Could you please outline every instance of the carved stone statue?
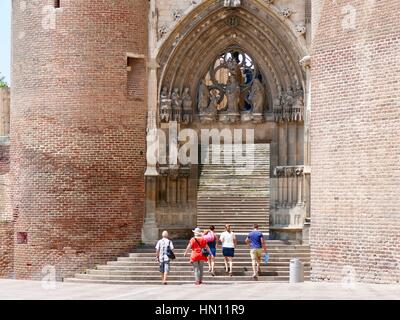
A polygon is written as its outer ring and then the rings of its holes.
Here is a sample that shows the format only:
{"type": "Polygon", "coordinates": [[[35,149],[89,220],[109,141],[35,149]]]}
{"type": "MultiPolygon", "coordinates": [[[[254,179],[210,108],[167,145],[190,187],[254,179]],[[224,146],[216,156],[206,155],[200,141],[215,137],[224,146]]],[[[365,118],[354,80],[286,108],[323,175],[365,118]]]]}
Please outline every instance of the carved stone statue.
{"type": "Polygon", "coordinates": [[[174,121],[180,122],[181,121],[182,107],[182,100],[178,88],[175,88],[172,93],[171,96],[172,108],[174,121]]]}
{"type": "Polygon", "coordinates": [[[226,88],[227,101],[228,107],[228,113],[238,113],[239,111],[239,106],[240,96],[241,90],[236,78],[233,74],[229,78],[226,88]]]}
{"type": "Polygon", "coordinates": [[[256,114],[259,114],[263,112],[264,105],[265,101],[265,91],[264,87],[259,79],[255,79],[252,85],[250,94],[249,99],[251,101],[252,107],[252,112],[256,114]]]}
{"type": "Polygon", "coordinates": [[[171,104],[171,100],[169,97],[168,91],[167,87],[163,87],[160,96],[160,121],[163,122],[169,122],[171,118],[172,110],[171,104]]]}
{"type": "Polygon", "coordinates": [[[295,93],[295,100],[292,109],[292,120],[295,121],[300,121],[303,119],[304,103],[304,94],[303,90],[301,86],[297,86],[295,93]]]}
{"type": "Polygon", "coordinates": [[[292,88],[290,86],[287,92],[283,94],[283,120],[289,121],[291,120],[292,108],[295,100],[294,97],[294,93],[292,88]]]}
{"type": "Polygon", "coordinates": [[[192,110],[192,101],[190,93],[190,89],[187,87],[186,87],[182,95],[183,107],[184,110],[192,110]]]}
{"type": "Polygon", "coordinates": [[[293,106],[294,102],[294,93],[292,88],[290,87],[286,93],[284,93],[283,98],[283,108],[285,109],[289,109],[293,106]]]}
{"type": "Polygon", "coordinates": [[[203,79],[199,87],[198,96],[198,107],[200,114],[204,113],[208,106],[209,102],[209,91],[205,82],[203,79]]]}
{"type": "Polygon", "coordinates": [[[211,90],[210,95],[210,103],[207,109],[207,114],[213,117],[215,117],[218,111],[219,100],[220,96],[218,94],[217,90],[211,90]]]}
{"type": "Polygon", "coordinates": [[[192,107],[193,104],[192,99],[190,93],[190,89],[187,87],[186,87],[182,95],[183,113],[182,121],[187,124],[191,122],[192,120],[192,116],[193,112],[192,107]]]}
{"type": "Polygon", "coordinates": [[[239,7],[241,4],[241,0],[224,0],[224,7],[239,7]]]}

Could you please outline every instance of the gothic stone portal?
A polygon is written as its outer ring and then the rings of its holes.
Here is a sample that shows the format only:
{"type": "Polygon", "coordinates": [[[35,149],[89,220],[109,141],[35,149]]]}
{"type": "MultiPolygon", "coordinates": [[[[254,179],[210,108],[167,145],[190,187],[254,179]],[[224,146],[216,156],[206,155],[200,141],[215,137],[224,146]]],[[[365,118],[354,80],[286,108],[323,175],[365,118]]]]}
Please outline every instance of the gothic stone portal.
{"type": "MultiPolygon", "coordinates": [[[[269,206],[266,221],[269,225],[271,238],[301,239],[302,229],[307,215],[308,201],[307,171],[305,170],[304,133],[305,69],[298,63],[306,54],[304,39],[282,21],[282,17],[269,7],[254,1],[217,1],[197,6],[186,16],[180,18],[180,23],[166,35],[158,33],[158,45],[160,49],[155,59],[160,67],[155,75],[158,91],[158,104],[151,110],[157,110],[157,127],[167,132],[171,121],[178,122],[178,131],[189,127],[199,133],[203,129],[249,129],[254,130],[254,141],[257,146],[269,144],[268,160],[256,156],[257,165],[262,165],[263,161],[268,161],[268,182],[269,206]]],[[[147,217],[152,217],[153,227],[159,230],[168,229],[177,237],[189,235],[191,229],[202,221],[201,213],[205,190],[202,186],[210,177],[205,174],[204,167],[193,164],[189,166],[173,166],[166,164],[158,167],[159,176],[154,178],[156,191],[152,197],[148,193],[147,217]]],[[[209,189],[209,198],[214,194],[209,189]]]]}

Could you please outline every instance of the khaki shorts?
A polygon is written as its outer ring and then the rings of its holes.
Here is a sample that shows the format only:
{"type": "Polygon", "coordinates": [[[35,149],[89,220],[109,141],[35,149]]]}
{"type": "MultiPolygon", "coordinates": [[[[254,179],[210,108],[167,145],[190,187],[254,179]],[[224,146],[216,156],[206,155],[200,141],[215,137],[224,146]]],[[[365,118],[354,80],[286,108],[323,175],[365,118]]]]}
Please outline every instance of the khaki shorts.
{"type": "Polygon", "coordinates": [[[252,249],[250,252],[250,253],[252,260],[256,260],[259,261],[261,259],[263,251],[263,249],[259,248],[261,249],[252,249]]]}

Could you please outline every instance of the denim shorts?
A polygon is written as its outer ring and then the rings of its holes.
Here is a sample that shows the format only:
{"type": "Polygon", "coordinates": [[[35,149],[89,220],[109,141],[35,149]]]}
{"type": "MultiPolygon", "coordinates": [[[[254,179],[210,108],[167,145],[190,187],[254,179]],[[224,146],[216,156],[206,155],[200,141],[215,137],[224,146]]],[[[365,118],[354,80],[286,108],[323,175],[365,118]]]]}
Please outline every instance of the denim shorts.
{"type": "Polygon", "coordinates": [[[166,262],[160,262],[160,272],[163,273],[169,273],[170,271],[170,262],[168,261],[164,261],[166,262]]]}
{"type": "Polygon", "coordinates": [[[211,253],[213,257],[216,257],[216,248],[210,248],[211,253]]]}

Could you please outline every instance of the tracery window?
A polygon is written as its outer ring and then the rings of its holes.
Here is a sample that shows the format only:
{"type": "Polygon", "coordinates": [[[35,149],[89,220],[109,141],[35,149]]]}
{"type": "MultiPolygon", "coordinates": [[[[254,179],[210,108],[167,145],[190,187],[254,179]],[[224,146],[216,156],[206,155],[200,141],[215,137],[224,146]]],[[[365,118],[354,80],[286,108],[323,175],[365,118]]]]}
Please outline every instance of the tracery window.
{"type": "MultiPolygon", "coordinates": [[[[218,102],[216,107],[218,111],[237,112],[252,110],[251,93],[251,89],[255,79],[257,79],[262,83],[263,81],[262,76],[252,58],[246,53],[239,49],[230,49],[218,56],[214,62],[210,65],[210,69],[206,75],[204,80],[210,94],[211,99],[216,96],[218,102]],[[238,105],[232,105],[230,110],[228,103],[229,95],[238,100],[238,105]],[[235,90],[237,91],[239,97],[235,97],[235,90]]],[[[207,106],[205,96],[201,102],[199,98],[199,109],[200,113],[209,105],[207,100],[207,106]]]]}

